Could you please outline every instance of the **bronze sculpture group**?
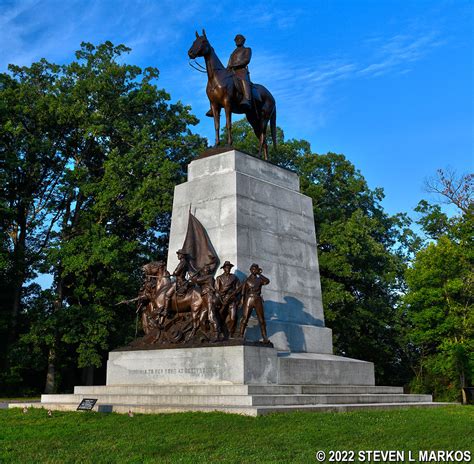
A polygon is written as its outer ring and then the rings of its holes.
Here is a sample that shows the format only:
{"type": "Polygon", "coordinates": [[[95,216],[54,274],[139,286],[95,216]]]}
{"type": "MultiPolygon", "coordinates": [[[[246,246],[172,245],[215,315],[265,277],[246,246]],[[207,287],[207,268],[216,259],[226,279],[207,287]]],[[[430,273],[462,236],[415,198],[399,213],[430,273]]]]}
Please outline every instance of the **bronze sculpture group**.
{"type": "Polygon", "coordinates": [[[223,65],[208,40],[204,29],[201,36],[196,31],[196,38],[188,52],[188,56],[192,59],[203,57],[205,61],[208,80],[206,92],[209,99],[211,108],[207,115],[214,118],[215,134],[215,147],[219,146],[220,116],[221,108],[225,111],[227,135],[227,145],[232,146],[231,113],[245,114],[259,141],[259,155],[263,155],[264,159],[268,160],[268,149],[266,141],[266,133],[269,122],[274,147],[276,148],[276,107],[275,100],[271,93],[262,85],[251,83],[248,70],[248,65],[251,58],[251,49],[244,46],[245,37],[239,34],[235,37],[236,48],[231,55],[227,68],[223,65]]]}
{"type": "Polygon", "coordinates": [[[252,264],[249,275],[243,283],[231,271],[234,265],[227,260],[220,268],[223,272],[215,280],[214,276],[217,269],[219,260],[207,233],[200,221],[192,214],[190,208],[186,235],[182,248],[177,251],[178,264],[171,276],[163,261],[150,262],[142,267],[144,281],[137,297],[131,300],[123,301],[117,304],[137,302],[137,314],[141,313],[142,326],[145,336],[131,345],[147,347],[158,344],[167,344],[213,342],[245,337],[245,331],[251,314],[254,308],[260,325],[263,343],[268,344],[261,291],[262,287],[270,283],[269,279],[262,275],[262,269],[256,264],[252,264]],[[236,336],[238,309],[241,305],[243,310],[239,332],[236,336]]]}
{"type": "Polygon", "coordinates": [[[231,271],[233,264],[227,261],[219,268],[224,271],[215,279],[216,262],[212,259],[197,272],[191,273],[189,264],[190,256],[183,250],[177,250],[179,263],[171,276],[163,261],[152,262],[143,266],[144,283],[136,299],[138,303],[137,312],[141,312],[142,327],[145,333],[144,344],[172,344],[208,341],[212,342],[238,338],[244,339],[247,324],[254,308],[260,325],[263,343],[268,344],[261,292],[261,287],[270,283],[269,279],[262,275],[262,269],[256,264],[251,264],[249,277],[242,282],[231,271]],[[238,336],[236,333],[239,306],[243,307],[243,312],[238,336]]]}

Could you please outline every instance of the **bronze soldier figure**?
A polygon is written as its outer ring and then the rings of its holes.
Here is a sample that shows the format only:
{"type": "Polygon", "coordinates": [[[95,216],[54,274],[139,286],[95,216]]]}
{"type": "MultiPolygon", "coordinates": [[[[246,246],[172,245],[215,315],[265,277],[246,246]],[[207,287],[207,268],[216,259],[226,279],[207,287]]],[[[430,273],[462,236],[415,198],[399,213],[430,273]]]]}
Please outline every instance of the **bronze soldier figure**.
{"type": "Polygon", "coordinates": [[[252,52],[250,48],[244,46],[245,38],[242,34],[237,34],[234,40],[237,48],[232,52],[228,63],[227,68],[233,70],[234,73],[241,82],[243,91],[243,98],[241,102],[241,108],[250,108],[251,104],[251,87],[248,65],[250,63],[252,52]]]}
{"type": "Polygon", "coordinates": [[[225,324],[227,318],[227,330],[231,338],[233,339],[237,323],[237,311],[238,305],[237,296],[241,288],[240,282],[236,275],[229,273],[234,265],[228,261],[226,261],[221,268],[224,272],[216,278],[216,291],[220,298],[222,304],[221,309],[222,322],[225,324]]]}
{"type": "Polygon", "coordinates": [[[266,277],[262,275],[262,270],[255,262],[250,268],[251,273],[247,278],[243,284],[242,294],[243,306],[243,314],[240,326],[240,336],[244,337],[245,332],[252,310],[255,308],[261,331],[264,343],[268,343],[269,341],[267,337],[265,320],[264,315],[263,300],[261,296],[261,290],[262,286],[269,284],[270,280],[266,277]]]}
{"type": "MultiPolygon", "coordinates": [[[[228,62],[227,69],[231,70],[241,84],[243,96],[240,104],[242,112],[247,111],[251,106],[251,97],[252,99],[250,76],[248,69],[248,65],[250,62],[252,54],[251,48],[244,46],[245,38],[242,34],[237,34],[234,40],[237,48],[232,53],[228,62]]],[[[213,117],[212,107],[205,115],[209,117],[213,117]]]]}
{"type": "Polygon", "coordinates": [[[189,270],[188,258],[188,254],[183,250],[181,249],[176,252],[179,262],[175,270],[172,275],[176,278],[176,282],[169,288],[165,295],[164,310],[165,314],[169,314],[170,301],[172,297],[176,294],[181,295],[185,294],[188,288],[188,282],[186,276],[189,270]]]}
{"type": "Polygon", "coordinates": [[[207,264],[199,273],[199,275],[191,278],[192,282],[200,286],[201,288],[201,294],[203,301],[203,306],[207,311],[209,320],[215,331],[218,340],[222,334],[221,322],[216,309],[217,300],[215,288],[214,269],[212,264],[207,264]]]}

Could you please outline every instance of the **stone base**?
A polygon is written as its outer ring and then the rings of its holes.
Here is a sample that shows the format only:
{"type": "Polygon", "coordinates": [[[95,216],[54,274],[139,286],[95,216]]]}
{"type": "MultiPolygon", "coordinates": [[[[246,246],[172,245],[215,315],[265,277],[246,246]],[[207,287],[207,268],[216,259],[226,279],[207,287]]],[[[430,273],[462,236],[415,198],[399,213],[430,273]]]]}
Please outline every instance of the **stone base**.
{"type": "Polygon", "coordinates": [[[153,384],[157,385],[184,384],[254,384],[307,385],[311,384],[328,385],[375,385],[373,363],[327,354],[301,353],[278,353],[276,349],[268,347],[239,345],[241,346],[222,346],[198,348],[183,348],[160,350],[116,351],[110,352],[107,367],[107,385],[136,385],[153,384]]]}
{"type": "Polygon", "coordinates": [[[166,384],[217,384],[224,383],[247,384],[277,384],[277,357],[276,352],[273,348],[239,345],[241,346],[223,346],[196,348],[161,349],[133,351],[114,351],[109,353],[109,359],[107,365],[107,385],[166,384]]]}
{"type": "Polygon", "coordinates": [[[254,416],[294,411],[339,412],[363,409],[382,409],[443,406],[443,403],[433,403],[431,395],[406,395],[401,387],[375,386],[372,363],[326,354],[300,353],[279,353],[273,348],[268,347],[240,345],[193,348],[115,351],[110,353],[107,369],[107,386],[79,386],[74,388],[74,394],[52,395],[42,395],[41,402],[33,403],[10,403],[9,407],[39,407],[55,410],[75,410],[83,398],[97,398],[94,410],[100,412],[116,412],[165,413],[191,411],[217,411],[254,416]]]}
{"type": "Polygon", "coordinates": [[[365,409],[387,409],[411,407],[428,407],[441,406],[447,403],[433,403],[431,395],[414,395],[404,394],[402,387],[382,386],[369,386],[347,385],[343,386],[325,385],[255,385],[233,384],[149,384],[139,385],[79,386],[74,388],[74,394],[52,395],[42,395],[41,402],[31,403],[11,403],[8,407],[32,407],[74,411],[83,398],[98,399],[93,409],[98,412],[139,413],[166,413],[192,411],[209,412],[214,411],[255,416],[273,413],[300,411],[325,412],[341,412],[365,409]]]}

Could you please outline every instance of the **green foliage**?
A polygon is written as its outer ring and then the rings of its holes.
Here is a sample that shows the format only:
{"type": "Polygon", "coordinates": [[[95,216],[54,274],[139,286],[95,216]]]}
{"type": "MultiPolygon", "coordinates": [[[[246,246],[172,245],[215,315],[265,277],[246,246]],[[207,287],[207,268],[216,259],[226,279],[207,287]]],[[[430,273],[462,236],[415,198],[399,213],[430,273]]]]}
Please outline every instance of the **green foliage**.
{"type": "MultiPolygon", "coordinates": [[[[9,384],[20,375],[18,365],[13,359],[18,348],[14,346],[20,334],[28,323],[24,313],[29,304],[30,294],[36,289],[28,283],[36,276],[38,264],[44,254],[55,218],[50,209],[56,198],[56,188],[59,184],[64,166],[59,150],[59,141],[63,128],[58,122],[58,107],[54,89],[57,83],[59,67],[42,60],[28,68],[10,66],[10,74],[0,74],[0,275],[0,362],[2,370],[0,384],[9,384]],[[11,360],[5,354],[10,350],[11,360]]],[[[18,360],[24,360],[23,356],[17,356],[18,360]]]]}
{"type": "Polygon", "coordinates": [[[430,241],[417,253],[413,264],[406,272],[408,291],[404,299],[403,314],[405,324],[405,338],[407,346],[411,348],[411,360],[416,376],[414,384],[418,390],[433,390],[440,397],[454,400],[460,398],[460,388],[471,384],[474,380],[474,251],[473,243],[474,229],[472,210],[450,219],[436,206],[423,201],[417,209],[425,214],[419,221],[429,237],[435,238],[436,242],[430,241]]]}
{"type": "MultiPolygon", "coordinates": [[[[104,355],[110,347],[125,343],[133,332],[134,315],[130,308],[114,306],[116,302],[134,296],[139,285],[137,273],[143,263],[166,255],[174,186],[183,180],[186,166],[204,144],[203,139],[191,133],[189,127],[197,123],[189,108],[179,103],[170,103],[170,96],[152,82],[158,77],[158,70],[125,64],[122,56],[129,51],[127,47],[106,42],[97,46],[83,42],[74,62],[59,66],[42,60],[27,67],[10,66],[10,74],[0,74],[0,105],[2,152],[1,178],[5,180],[0,191],[1,237],[12,237],[0,249],[0,273],[17,275],[10,286],[14,288],[5,307],[19,295],[18,332],[9,345],[10,368],[26,372],[30,356],[25,356],[22,364],[12,357],[16,351],[42,353],[42,361],[36,365],[44,371],[48,364],[61,368],[63,361],[72,362],[79,368],[102,365],[104,355]],[[52,290],[27,302],[27,285],[37,272],[52,274],[55,278],[52,290]]],[[[9,314],[5,309],[0,320],[8,322],[9,314]]]]}

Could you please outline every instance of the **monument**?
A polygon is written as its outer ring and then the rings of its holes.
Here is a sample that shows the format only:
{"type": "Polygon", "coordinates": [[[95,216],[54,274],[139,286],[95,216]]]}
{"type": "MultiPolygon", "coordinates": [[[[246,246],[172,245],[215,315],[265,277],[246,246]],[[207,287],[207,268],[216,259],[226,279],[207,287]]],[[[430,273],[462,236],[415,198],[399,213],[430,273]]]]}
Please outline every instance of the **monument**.
{"type": "MultiPolygon", "coordinates": [[[[149,361],[138,361],[150,355],[140,351],[114,351],[109,355],[108,382],[129,384],[137,383],[234,382],[238,370],[235,353],[244,353],[239,374],[244,380],[247,369],[255,376],[256,360],[246,361],[246,353],[260,359],[259,375],[244,381],[279,384],[374,385],[373,364],[332,355],[332,332],[325,327],[320,283],[312,200],[300,193],[298,176],[292,172],[235,150],[230,151],[192,161],[188,168],[188,181],[175,187],[167,269],[179,270],[188,256],[187,268],[192,276],[199,267],[207,268],[206,256],[216,269],[217,258],[235,263],[235,275],[241,282],[240,338],[230,339],[223,344],[199,348],[199,343],[216,341],[221,323],[214,320],[218,316],[206,303],[194,313],[195,326],[179,337],[175,328],[176,350],[170,348],[168,336],[161,342],[156,333],[148,343],[158,347],[165,344],[167,349],[152,353],[160,358],[160,369],[169,370],[172,364],[178,370],[175,376],[127,374],[139,364],[145,367],[149,361]],[[201,374],[195,379],[179,371],[188,368],[189,356],[198,358],[199,365],[210,375],[201,374]],[[206,312],[214,335],[192,341],[206,312]],[[257,292],[254,283],[246,295],[249,279],[258,280],[257,292]],[[205,362],[201,352],[212,356],[205,362]],[[175,354],[185,357],[178,361],[175,354]],[[203,257],[198,265],[195,259],[203,257]],[[271,345],[266,346],[267,337],[271,345]]],[[[204,284],[209,278],[209,269],[205,276],[194,278],[195,283],[204,284]]],[[[163,305],[157,297],[157,313],[163,313],[163,305]]],[[[204,294],[211,293],[208,286],[204,294]]]]}
{"type": "MultiPolygon", "coordinates": [[[[252,415],[298,410],[333,411],[363,408],[390,408],[410,405],[435,406],[430,395],[405,395],[402,388],[375,386],[373,363],[334,355],[332,349],[332,332],[325,325],[321,291],[312,199],[300,193],[299,178],[295,173],[234,149],[229,148],[205,154],[188,165],[188,181],[175,187],[167,264],[161,261],[144,264],[144,282],[136,300],[141,313],[144,336],[127,347],[119,348],[109,353],[106,386],[77,387],[72,395],[43,395],[41,405],[49,408],[75,409],[83,398],[97,398],[97,410],[125,412],[154,412],[194,410],[218,410],[252,415]]],[[[264,87],[252,85],[251,98],[240,79],[248,84],[246,71],[235,79],[233,73],[247,67],[250,53],[238,51],[230,63],[229,69],[222,67],[204,32],[197,37],[189,52],[189,57],[204,56],[209,80],[207,91],[218,138],[220,109],[224,107],[230,135],[230,112],[245,113],[254,128],[264,159],[268,154],[264,133],[270,120],[273,135],[276,113],[274,98],[264,87]]],[[[243,47],[243,37],[236,36],[237,47],[243,47]]]]}

